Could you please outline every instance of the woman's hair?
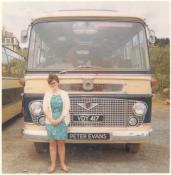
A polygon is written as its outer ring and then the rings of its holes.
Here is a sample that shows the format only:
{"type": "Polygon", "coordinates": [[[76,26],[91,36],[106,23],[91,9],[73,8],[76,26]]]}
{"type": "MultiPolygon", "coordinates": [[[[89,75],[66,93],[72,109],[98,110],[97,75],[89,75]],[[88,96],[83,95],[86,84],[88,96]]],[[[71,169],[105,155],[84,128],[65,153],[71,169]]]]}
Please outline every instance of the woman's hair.
{"type": "Polygon", "coordinates": [[[54,80],[58,82],[59,84],[59,79],[57,75],[53,73],[49,73],[48,78],[48,84],[49,84],[54,80]]]}

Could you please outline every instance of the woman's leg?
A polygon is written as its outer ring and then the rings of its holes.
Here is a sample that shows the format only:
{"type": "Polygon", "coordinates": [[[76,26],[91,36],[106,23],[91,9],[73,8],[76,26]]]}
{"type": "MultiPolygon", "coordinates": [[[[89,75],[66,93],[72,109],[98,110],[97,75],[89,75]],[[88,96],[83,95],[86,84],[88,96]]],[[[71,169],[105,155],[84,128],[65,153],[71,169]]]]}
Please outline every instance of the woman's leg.
{"type": "Polygon", "coordinates": [[[56,164],[56,154],[57,150],[56,145],[57,147],[56,140],[50,140],[49,143],[49,148],[50,154],[51,164],[49,168],[49,170],[51,170],[55,168],[56,164]]]}
{"type": "Polygon", "coordinates": [[[65,163],[65,142],[62,140],[58,140],[57,142],[58,146],[58,150],[60,162],[62,168],[66,170],[67,168],[66,164],[65,163]]]}

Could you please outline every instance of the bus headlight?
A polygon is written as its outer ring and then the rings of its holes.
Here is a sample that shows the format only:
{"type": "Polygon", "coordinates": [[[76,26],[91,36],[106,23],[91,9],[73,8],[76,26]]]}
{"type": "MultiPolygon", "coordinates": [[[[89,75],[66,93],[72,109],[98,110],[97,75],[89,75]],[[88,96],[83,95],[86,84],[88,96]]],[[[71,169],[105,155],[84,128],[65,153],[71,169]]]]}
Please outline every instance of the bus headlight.
{"type": "Polygon", "coordinates": [[[42,103],[39,101],[35,101],[31,103],[29,107],[30,111],[32,114],[32,115],[37,116],[39,116],[42,112],[42,103]]]}
{"type": "Polygon", "coordinates": [[[131,117],[129,120],[129,124],[130,126],[134,126],[137,125],[138,121],[136,117],[131,117]]]}
{"type": "Polygon", "coordinates": [[[147,105],[145,103],[141,102],[138,102],[134,104],[132,109],[135,115],[140,116],[142,116],[146,113],[147,109],[147,105]]]}
{"type": "Polygon", "coordinates": [[[45,116],[44,118],[43,116],[39,118],[39,121],[40,125],[45,125],[45,116]]]}

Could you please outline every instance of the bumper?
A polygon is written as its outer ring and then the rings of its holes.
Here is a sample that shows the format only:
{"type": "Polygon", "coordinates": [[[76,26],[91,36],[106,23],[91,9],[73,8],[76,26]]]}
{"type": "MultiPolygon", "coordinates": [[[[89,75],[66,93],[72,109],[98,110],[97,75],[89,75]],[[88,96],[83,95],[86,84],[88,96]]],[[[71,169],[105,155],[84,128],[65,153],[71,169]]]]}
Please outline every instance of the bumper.
{"type": "MultiPolygon", "coordinates": [[[[145,124],[138,127],[134,127],[120,128],[122,127],[112,128],[100,127],[96,128],[88,127],[84,128],[80,127],[69,127],[68,129],[68,133],[73,133],[78,135],[87,133],[91,134],[92,133],[108,133],[110,137],[106,140],[100,139],[101,140],[91,139],[68,139],[67,138],[66,143],[146,143],[150,142],[150,138],[152,130],[151,125],[151,123],[147,123],[149,124],[145,124]]],[[[37,126],[31,123],[24,123],[24,127],[22,129],[22,135],[24,139],[35,142],[48,142],[47,131],[46,133],[46,128],[41,126],[37,126]]]]}

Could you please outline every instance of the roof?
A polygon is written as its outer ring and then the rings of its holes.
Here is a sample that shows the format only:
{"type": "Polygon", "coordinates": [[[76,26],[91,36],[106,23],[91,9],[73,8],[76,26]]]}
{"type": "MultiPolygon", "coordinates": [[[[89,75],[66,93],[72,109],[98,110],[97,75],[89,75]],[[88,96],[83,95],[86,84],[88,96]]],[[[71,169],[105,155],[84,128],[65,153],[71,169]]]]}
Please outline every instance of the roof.
{"type": "Polygon", "coordinates": [[[59,19],[110,19],[122,21],[134,21],[138,22],[145,23],[143,18],[139,17],[131,16],[124,15],[122,12],[122,14],[115,11],[109,10],[60,10],[55,13],[44,15],[36,17],[34,17],[32,22],[33,24],[38,22],[47,21],[51,21],[59,19]]]}

